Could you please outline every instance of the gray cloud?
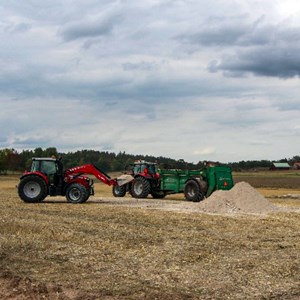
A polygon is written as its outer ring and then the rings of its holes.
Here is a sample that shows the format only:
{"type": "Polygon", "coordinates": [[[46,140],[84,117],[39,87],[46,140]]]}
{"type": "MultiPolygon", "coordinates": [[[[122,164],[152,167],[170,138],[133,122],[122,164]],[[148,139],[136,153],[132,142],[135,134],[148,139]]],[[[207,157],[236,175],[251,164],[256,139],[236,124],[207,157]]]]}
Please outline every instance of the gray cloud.
{"type": "Polygon", "coordinates": [[[300,75],[300,27],[293,27],[287,24],[268,24],[263,17],[251,22],[247,16],[232,19],[220,18],[210,20],[199,32],[188,35],[184,35],[177,37],[184,42],[192,44],[198,44],[202,47],[213,47],[218,51],[222,51],[222,55],[208,63],[208,70],[211,72],[223,71],[226,76],[243,76],[249,73],[260,76],[269,76],[283,78],[295,77],[300,75]]]}
{"type": "Polygon", "coordinates": [[[23,33],[31,29],[32,27],[32,25],[28,23],[20,22],[22,23],[13,24],[9,25],[4,29],[11,33],[23,33]]]}
{"type": "Polygon", "coordinates": [[[223,71],[225,75],[232,76],[240,76],[241,74],[250,73],[261,76],[269,76],[283,78],[300,77],[300,48],[291,46],[279,47],[272,47],[272,46],[261,48],[252,49],[240,51],[234,56],[228,56],[219,62],[215,61],[209,65],[210,72],[223,71]]]}
{"type": "Polygon", "coordinates": [[[140,61],[142,62],[133,63],[127,62],[129,63],[124,63],[122,66],[124,71],[132,71],[136,70],[151,71],[156,70],[160,68],[160,66],[158,63],[154,62],[150,62],[140,61]]]}
{"type": "Polygon", "coordinates": [[[235,161],[240,159],[281,158],[298,154],[299,118],[299,61],[300,25],[299,20],[288,15],[280,15],[277,4],[284,5],[283,1],[263,0],[253,5],[253,1],[197,0],[172,0],[142,1],[112,0],[44,1],[22,1],[13,0],[0,5],[0,104],[0,147],[28,148],[56,146],[61,152],[83,148],[169,156],[194,161],[206,159],[225,161],[235,161]]]}
{"type": "Polygon", "coordinates": [[[70,24],[69,24],[62,29],[60,33],[65,41],[70,41],[84,38],[104,36],[110,34],[118,19],[115,15],[113,18],[107,19],[103,19],[88,21],[84,21],[74,22],[70,24]]]}

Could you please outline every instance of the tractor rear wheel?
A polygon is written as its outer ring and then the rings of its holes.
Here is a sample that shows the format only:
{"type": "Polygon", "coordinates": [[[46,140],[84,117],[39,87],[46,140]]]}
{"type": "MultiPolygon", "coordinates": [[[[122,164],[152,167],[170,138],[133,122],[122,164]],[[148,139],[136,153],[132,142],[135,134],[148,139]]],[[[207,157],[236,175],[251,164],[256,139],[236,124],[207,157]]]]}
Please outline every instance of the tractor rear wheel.
{"type": "Polygon", "coordinates": [[[204,195],[202,191],[201,190],[200,186],[197,181],[193,180],[189,180],[186,184],[184,190],[184,192],[186,200],[192,201],[194,202],[198,202],[204,199],[204,195]]]}
{"type": "Polygon", "coordinates": [[[67,188],[66,193],[66,197],[68,202],[76,204],[77,203],[81,203],[86,202],[89,196],[88,191],[84,185],[77,183],[73,183],[67,188]]]}
{"type": "Polygon", "coordinates": [[[114,197],[124,197],[126,193],[126,185],[118,186],[119,185],[114,185],[112,189],[112,194],[113,192],[114,197]]]}
{"type": "Polygon", "coordinates": [[[48,193],[48,191],[46,183],[41,177],[33,175],[32,175],[22,178],[18,186],[18,192],[19,196],[24,202],[33,203],[41,202],[44,200],[48,193]]]}
{"type": "Polygon", "coordinates": [[[132,183],[131,189],[131,193],[134,198],[146,198],[148,195],[150,191],[150,185],[149,181],[142,177],[137,177],[132,183]]]}

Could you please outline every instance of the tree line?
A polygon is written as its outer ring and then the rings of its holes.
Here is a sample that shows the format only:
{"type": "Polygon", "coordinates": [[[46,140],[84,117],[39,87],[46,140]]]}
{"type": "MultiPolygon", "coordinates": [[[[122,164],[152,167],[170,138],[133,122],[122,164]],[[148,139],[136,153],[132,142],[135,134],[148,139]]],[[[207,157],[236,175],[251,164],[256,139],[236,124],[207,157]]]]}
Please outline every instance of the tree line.
{"type": "MultiPolygon", "coordinates": [[[[158,157],[146,155],[134,155],[123,152],[115,153],[106,151],[86,150],[80,150],[73,152],[62,153],[57,151],[56,147],[50,147],[43,149],[39,147],[32,150],[23,150],[20,152],[10,148],[0,149],[0,173],[4,174],[10,171],[15,172],[22,172],[25,170],[29,170],[32,157],[49,157],[54,156],[58,158],[62,157],[65,168],[68,168],[84,164],[91,163],[106,172],[111,172],[122,171],[130,164],[139,159],[152,162],[156,162],[163,168],[188,169],[199,169],[204,166],[204,162],[200,160],[197,164],[187,162],[182,159],[177,160],[170,158],[160,156],[158,157]]],[[[250,161],[242,161],[229,163],[225,164],[231,166],[233,170],[246,170],[258,168],[269,168],[273,161],[265,160],[256,160],[250,161]]],[[[287,162],[292,165],[295,162],[300,162],[300,156],[295,156],[290,159],[282,159],[276,162],[287,162]]]]}
{"type": "Polygon", "coordinates": [[[103,171],[108,172],[123,171],[128,165],[133,163],[136,160],[143,160],[153,162],[158,162],[163,167],[167,168],[190,169],[203,167],[201,164],[195,164],[186,162],[182,159],[177,160],[160,156],[160,157],[145,155],[135,155],[124,152],[115,153],[106,151],[86,150],[80,150],[73,152],[62,153],[57,151],[56,147],[50,147],[45,149],[39,148],[32,150],[23,150],[20,152],[13,149],[0,149],[0,173],[6,173],[9,171],[21,172],[29,169],[31,165],[31,161],[33,157],[50,157],[54,156],[57,158],[61,157],[65,168],[69,168],[80,165],[91,163],[95,165],[103,171]]]}

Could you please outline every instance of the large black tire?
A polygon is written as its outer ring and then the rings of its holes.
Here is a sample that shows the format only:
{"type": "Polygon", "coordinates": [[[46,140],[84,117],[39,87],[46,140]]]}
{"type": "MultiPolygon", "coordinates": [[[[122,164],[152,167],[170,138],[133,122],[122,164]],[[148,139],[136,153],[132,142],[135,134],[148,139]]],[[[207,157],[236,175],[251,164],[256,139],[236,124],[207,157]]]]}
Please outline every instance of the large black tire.
{"type": "Polygon", "coordinates": [[[148,195],[151,189],[149,181],[142,177],[136,177],[132,183],[131,189],[131,193],[134,198],[146,198],[148,195]]]}
{"type": "Polygon", "coordinates": [[[112,188],[112,192],[115,198],[116,197],[124,197],[126,193],[126,185],[118,186],[119,185],[114,185],[112,188]]]}
{"type": "Polygon", "coordinates": [[[186,184],[184,189],[184,193],[186,200],[192,201],[194,202],[198,202],[204,199],[204,195],[202,191],[201,190],[200,186],[197,181],[193,180],[189,180],[186,184]]]}
{"type": "Polygon", "coordinates": [[[82,203],[86,202],[89,196],[88,189],[86,189],[86,187],[81,184],[77,183],[74,183],[69,186],[68,187],[66,191],[66,197],[68,202],[76,204],[77,203],[82,203]]]}
{"type": "Polygon", "coordinates": [[[152,197],[155,199],[162,199],[166,196],[165,192],[161,191],[155,192],[157,191],[152,191],[154,192],[151,192],[152,197]]]}
{"type": "Polygon", "coordinates": [[[87,195],[83,202],[80,203],[84,203],[87,202],[88,198],[89,200],[90,194],[88,192],[87,195]]]}
{"type": "Polygon", "coordinates": [[[23,178],[22,178],[18,186],[18,193],[20,198],[25,202],[30,203],[34,203],[41,202],[45,199],[48,194],[48,191],[46,183],[43,178],[40,177],[35,175],[30,175],[23,178]]]}

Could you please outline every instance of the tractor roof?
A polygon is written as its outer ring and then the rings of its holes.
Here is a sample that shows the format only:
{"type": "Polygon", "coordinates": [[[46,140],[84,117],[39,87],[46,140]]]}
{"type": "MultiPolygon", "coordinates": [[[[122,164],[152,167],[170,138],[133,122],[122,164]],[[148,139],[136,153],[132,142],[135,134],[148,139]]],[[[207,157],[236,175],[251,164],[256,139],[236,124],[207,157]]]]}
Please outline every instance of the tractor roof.
{"type": "Polygon", "coordinates": [[[32,158],[32,160],[43,161],[57,161],[57,159],[56,158],[48,157],[36,157],[32,158]]]}
{"type": "Polygon", "coordinates": [[[157,163],[144,161],[145,160],[136,160],[134,163],[134,165],[141,164],[156,165],[157,165],[157,163]]]}

